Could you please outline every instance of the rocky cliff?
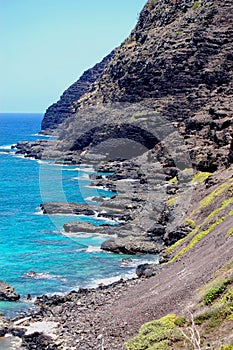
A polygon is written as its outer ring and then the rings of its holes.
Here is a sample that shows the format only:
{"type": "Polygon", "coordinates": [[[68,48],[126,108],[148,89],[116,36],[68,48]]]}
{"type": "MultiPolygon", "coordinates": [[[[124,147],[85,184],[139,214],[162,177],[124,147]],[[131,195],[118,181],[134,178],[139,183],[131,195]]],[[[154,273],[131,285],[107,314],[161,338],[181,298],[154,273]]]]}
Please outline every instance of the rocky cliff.
{"type": "Polygon", "coordinates": [[[18,144],[19,153],[38,158],[55,159],[71,164],[93,162],[97,170],[113,171],[114,175],[107,178],[93,180],[94,186],[106,186],[118,192],[118,196],[101,205],[108,209],[114,216],[116,211],[120,211],[131,221],[115,229],[119,238],[110,240],[103,245],[104,249],[116,252],[160,252],[167,246],[186,235],[190,230],[189,225],[184,225],[184,219],[189,216],[189,205],[192,200],[193,176],[195,172],[205,172],[207,188],[217,183],[211,180],[211,174],[231,166],[233,158],[232,123],[233,100],[232,95],[233,67],[232,42],[233,38],[232,19],[232,1],[221,1],[165,0],[161,1],[149,0],[140,15],[138,23],[132,33],[112,55],[105,60],[104,69],[81,97],[71,105],[74,113],[66,118],[58,128],[59,139],[55,141],[18,144]],[[176,197],[184,199],[174,206],[166,203],[176,202],[176,197]]]}
{"type": "MultiPolygon", "coordinates": [[[[60,102],[50,107],[46,113],[42,126],[43,130],[66,118],[66,123],[62,128],[62,140],[67,139],[70,144],[76,142],[77,135],[72,137],[71,129],[77,129],[77,125],[83,124],[83,117],[77,112],[100,104],[104,105],[115,103],[137,103],[155,111],[170,121],[185,138],[193,163],[198,170],[215,171],[219,165],[226,164],[232,159],[232,67],[233,63],[232,48],[232,1],[219,1],[167,0],[161,1],[149,0],[140,15],[137,26],[123,44],[110,56],[105,59],[97,76],[89,73],[92,78],[86,78],[86,74],[67,91],[70,92],[85,81],[85,89],[81,88],[77,95],[65,92],[60,102]],[[67,119],[72,104],[73,117],[67,119]]],[[[107,118],[100,118],[102,124],[116,121],[119,116],[113,114],[107,118]]],[[[85,148],[89,145],[86,141],[80,148],[85,148]]],[[[92,116],[89,121],[89,127],[93,122],[92,116]]],[[[101,111],[94,117],[99,123],[98,116],[101,111]]],[[[87,118],[85,122],[87,128],[87,118]]]]}
{"type": "MultiPolygon", "coordinates": [[[[222,350],[232,348],[232,264],[233,230],[232,226],[233,162],[232,114],[233,106],[233,57],[232,36],[233,2],[226,0],[148,0],[139,18],[138,24],[129,37],[114,53],[99,76],[76,101],[72,100],[72,115],[67,114],[57,131],[60,139],[52,141],[23,142],[17,145],[20,153],[42,159],[54,159],[67,164],[92,164],[100,173],[91,175],[92,184],[97,188],[107,187],[117,193],[110,199],[94,198],[100,205],[85,206],[72,203],[44,203],[41,207],[45,214],[67,213],[78,214],[83,210],[120,221],[120,225],[98,228],[100,234],[114,235],[102,244],[102,249],[117,253],[160,253],[160,265],[142,265],[137,268],[138,276],[151,279],[125,282],[107,288],[101,285],[97,291],[81,289],[64,297],[40,298],[42,319],[58,322],[58,341],[46,338],[46,348],[63,349],[77,347],[84,349],[104,348],[108,350],[169,349],[205,348],[222,350]],[[141,324],[163,316],[160,320],[150,322],[142,327],[137,337],[123,343],[136,334],[141,324]]],[[[84,225],[74,221],[63,226],[66,232],[97,232],[91,224],[84,225]]],[[[41,341],[41,334],[30,338],[24,337],[29,349],[35,348],[41,341]]]]}
{"type": "Polygon", "coordinates": [[[193,159],[199,170],[216,170],[218,164],[226,163],[229,155],[232,129],[232,67],[233,63],[232,48],[232,1],[217,1],[169,0],[159,1],[149,0],[141,14],[137,25],[129,37],[116,52],[114,56],[109,63],[103,75],[93,91],[82,97],[81,101],[76,102],[77,107],[99,101],[103,103],[122,102],[140,102],[155,110],[176,124],[185,137],[193,159]]]}
{"type": "Polygon", "coordinates": [[[84,72],[80,79],[73,84],[63,93],[58,102],[55,103],[49,107],[46,111],[42,122],[41,129],[41,133],[49,133],[58,127],[70,114],[74,112],[73,103],[76,101],[90,89],[92,83],[99,79],[103,72],[107,64],[110,60],[114,53],[112,52],[107,56],[99,63],[98,63],[92,68],[84,72]]]}

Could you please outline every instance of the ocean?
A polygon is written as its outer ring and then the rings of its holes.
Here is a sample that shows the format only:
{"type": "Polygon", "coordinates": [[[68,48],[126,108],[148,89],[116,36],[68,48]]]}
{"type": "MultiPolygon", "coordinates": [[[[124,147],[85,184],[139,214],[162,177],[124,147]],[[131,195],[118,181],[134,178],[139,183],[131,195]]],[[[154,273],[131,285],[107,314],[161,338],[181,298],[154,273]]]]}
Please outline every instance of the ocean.
{"type": "Polygon", "coordinates": [[[117,224],[94,216],[72,216],[56,215],[52,216],[42,215],[39,207],[42,202],[49,201],[64,201],[95,204],[90,199],[95,196],[111,197],[113,193],[109,191],[90,187],[89,174],[94,172],[92,168],[86,165],[76,166],[67,166],[57,165],[52,162],[29,159],[17,156],[11,146],[20,141],[32,141],[38,139],[47,139],[38,135],[42,118],[42,114],[0,114],[0,167],[1,171],[0,206],[0,279],[15,287],[16,291],[22,295],[19,302],[0,302],[0,312],[8,317],[12,317],[23,310],[30,308],[34,305],[25,299],[29,293],[33,298],[43,294],[55,294],[64,293],[82,287],[94,287],[101,283],[109,283],[116,280],[135,276],[135,266],[150,259],[157,259],[146,256],[130,256],[131,261],[126,265],[122,259],[129,256],[112,254],[100,250],[100,244],[109,237],[94,234],[66,234],[63,229],[63,224],[72,221],[87,221],[96,225],[105,224],[117,224]],[[30,271],[37,273],[35,278],[27,277],[30,271]]]}

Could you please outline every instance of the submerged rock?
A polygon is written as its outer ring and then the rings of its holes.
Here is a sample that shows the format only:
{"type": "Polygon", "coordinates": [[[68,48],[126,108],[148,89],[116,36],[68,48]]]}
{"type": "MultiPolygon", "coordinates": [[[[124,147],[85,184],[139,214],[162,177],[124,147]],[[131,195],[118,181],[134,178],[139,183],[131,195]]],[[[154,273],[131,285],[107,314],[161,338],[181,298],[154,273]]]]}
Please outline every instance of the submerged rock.
{"type": "Polygon", "coordinates": [[[3,301],[16,301],[20,299],[20,295],[16,292],[15,291],[13,287],[9,285],[5,282],[4,281],[0,281],[0,300],[3,301]]]}

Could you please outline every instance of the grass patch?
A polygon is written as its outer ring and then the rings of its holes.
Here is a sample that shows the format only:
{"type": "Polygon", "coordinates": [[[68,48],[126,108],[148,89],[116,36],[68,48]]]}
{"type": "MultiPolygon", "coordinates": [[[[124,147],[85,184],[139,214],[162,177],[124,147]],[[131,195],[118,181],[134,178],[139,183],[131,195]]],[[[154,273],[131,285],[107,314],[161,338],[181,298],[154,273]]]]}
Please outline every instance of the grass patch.
{"type": "Polygon", "coordinates": [[[226,304],[225,304],[220,307],[208,310],[208,311],[201,314],[195,317],[195,324],[200,325],[201,325],[205,324],[205,328],[209,329],[218,327],[225,321],[229,321],[229,317],[231,317],[233,310],[233,303],[231,302],[226,304]]]}
{"type": "Polygon", "coordinates": [[[233,227],[231,227],[227,232],[226,236],[227,234],[227,238],[228,237],[232,235],[233,233],[233,227]]]}
{"type": "Polygon", "coordinates": [[[188,226],[192,228],[196,227],[195,226],[195,223],[192,219],[186,218],[185,221],[188,226]]]}
{"type": "Polygon", "coordinates": [[[212,174],[208,172],[199,172],[197,173],[193,176],[192,182],[202,183],[203,182],[212,174]]]}
{"type": "Polygon", "coordinates": [[[226,208],[229,204],[233,203],[233,198],[228,198],[230,199],[225,200],[222,202],[220,207],[216,209],[212,212],[211,212],[207,218],[207,221],[215,216],[221,211],[226,208]]]}
{"type": "Polygon", "coordinates": [[[226,182],[222,184],[216,189],[207,196],[201,201],[200,200],[200,204],[198,208],[191,213],[194,214],[199,210],[201,210],[203,209],[213,202],[214,199],[222,194],[228,192],[226,191],[231,191],[232,194],[233,192],[233,179],[231,179],[226,182]]]}
{"type": "Polygon", "coordinates": [[[222,281],[221,283],[214,286],[209,290],[208,290],[203,299],[205,305],[211,305],[214,301],[215,300],[225,292],[228,286],[232,281],[232,277],[231,277],[226,280],[222,281]]]}
{"type": "Polygon", "coordinates": [[[169,181],[170,184],[178,184],[179,181],[178,180],[177,176],[176,176],[171,179],[169,181]]]}
{"type": "Polygon", "coordinates": [[[165,250],[166,254],[169,254],[175,251],[178,246],[180,245],[186,240],[190,237],[196,234],[199,230],[201,226],[202,225],[199,225],[194,229],[185,237],[179,240],[165,250]]]}
{"type": "MultiPolygon", "coordinates": [[[[203,222],[195,228],[195,223],[192,219],[186,218],[185,221],[190,227],[194,228],[187,236],[181,239],[176,242],[171,246],[166,249],[166,254],[170,254],[176,250],[176,248],[191,237],[198,234],[198,241],[199,239],[202,235],[202,238],[211,231],[216,225],[217,221],[217,225],[222,222],[224,218],[219,218],[221,219],[215,221],[209,228],[198,233],[198,232],[204,225],[208,224],[211,219],[212,219],[230,204],[233,203],[233,198],[228,198],[230,199],[225,200],[222,202],[220,207],[211,212],[203,222]],[[212,226],[215,225],[214,227],[212,226]],[[210,230],[209,232],[207,231],[210,230]]],[[[227,233],[227,236],[230,236],[233,232],[233,228],[230,228],[227,233]]],[[[230,216],[233,215],[233,210],[232,210],[226,215],[230,216]]]]}
{"type": "Polygon", "coordinates": [[[178,196],[175,196],[173,197],[168,200],[167,200],[166,204],[169,206],[173,206],[177,200],[178,198],[178,196]]]}
{"type": "MultiPolygon", "coordinates": [[[[190,243],[175,255],[169,262],[172,262],[176,260],[181,256],[187,252],[192,248],[202,239],[211,232],[214,228],[225,220],[225,218],[223,217],[213,223],[213,224],[207,229],[196,234],[193,238],[190,243]]],[[[184,237],[187,238],[187,237],[188,236],[184,237]]]]}
{"type": "Polygon", "coordinates": [[[137,336],[130,340],[124,345],[127,350],[159,350],[170,350],[173,343],[179,341],[183,339],[183,337],[176,324],[177,323],[183,322],[183,318],[178,317],[174,314],[169,314],[160,319],[149,322],[145,324],[141,327],[137,336]]]}
{"type": "Polygon", "coordinates": [[[199,1],[195,1],[193,6],[193,10],[196,10],[199,6],[200,5],[199,1]]]}

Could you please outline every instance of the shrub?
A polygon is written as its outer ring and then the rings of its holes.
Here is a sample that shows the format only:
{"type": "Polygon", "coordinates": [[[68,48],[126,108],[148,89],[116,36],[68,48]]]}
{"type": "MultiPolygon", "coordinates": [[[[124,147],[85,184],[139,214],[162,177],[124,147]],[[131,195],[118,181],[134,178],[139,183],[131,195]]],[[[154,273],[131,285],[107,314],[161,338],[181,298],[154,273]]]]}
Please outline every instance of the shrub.
{"type": "Polygon", "coordinates": [[[228,278],[228,279],[224,281],[220,284],[211,288],[205,295],[203,299],[205,305],[211,305],[215,299],[216,299],[221,295],[222,295],[227,288],[227,286],[231,283],[232,279],[233,278],[228,278]]]}
{"type": "Polygon", "coordinates": [[[199,6],[200,5],[199,1],[195,1],[193,6],[193,10],[196,10],[199,6]]]}

